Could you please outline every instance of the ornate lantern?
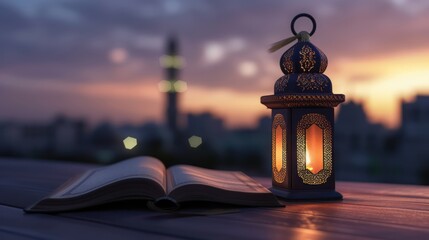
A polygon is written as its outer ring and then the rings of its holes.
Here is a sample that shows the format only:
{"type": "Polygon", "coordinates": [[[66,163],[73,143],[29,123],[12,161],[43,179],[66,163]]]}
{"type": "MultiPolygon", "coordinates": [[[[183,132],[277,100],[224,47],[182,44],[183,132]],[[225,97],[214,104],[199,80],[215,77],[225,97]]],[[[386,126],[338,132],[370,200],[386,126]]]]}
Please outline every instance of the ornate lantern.
{"type": "Polygon", "coordinates": [[[312,199],[329,200],[342,199],[342,195],[335,191],[334,158],[334,143],[333,138],[334,134],[334,107],[345,101],[345,96],[341,94],[333,94],[331,80],[322,73],[326,70],[328,61],[326,55],[308,40],[316,29],[316,22],[310,14],[299,14],[291,21],[291,27],[294,37],[278,42],[274,48],[279,48],[289,43],[295,39],[299,39],[297,43],[291,47],[280,57],[280,68],[285,75],[279,78],[274,85],[274,95],[262,96],[260,102],[272,110],[272,192],[282,198],[293,200],[308,200],[312,199]],[[301,17],[307,17],[313,22],[313,28],[310,34],[304,31],[297,34],[294,28],[295,21],[301,17]]]}

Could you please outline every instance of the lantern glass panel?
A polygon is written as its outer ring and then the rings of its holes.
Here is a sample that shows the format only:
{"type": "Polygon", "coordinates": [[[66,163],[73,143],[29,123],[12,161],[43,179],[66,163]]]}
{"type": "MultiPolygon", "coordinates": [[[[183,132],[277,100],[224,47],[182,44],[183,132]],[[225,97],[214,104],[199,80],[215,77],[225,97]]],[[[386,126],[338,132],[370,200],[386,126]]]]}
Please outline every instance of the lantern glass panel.
{"type": "Polygon", "coordinates": [[[282,165],[283,159],[282,161],[283,156],[282,151],[283,150],[282,129],[280,125],[278,125],[275,130],[275,152],[275,166],[278,172],[279,171],[281,170],[283,166],[282,165]]]}
{"type": "Polygon", "coordinates": [[[326,183],[327,179],[331,176],[332,168],[332,127],[330,123],[324,115],[316,113],[311,113],[303,115],[297,126],[297,165],[298,175],[305,184],[316,185],[326,183]],[[310,171],[307,166],[307,155],[310,155],[310,159],[311,163],[322,164],[322,167],[317,167],[316,165],[312,165],[313,171],[310,171]],[[313,137],[317,139],[313,141],[318,143],[314,146],[321,146],[322,150],[318,150],[318,147],[311,146],[309,150],[308,145],[312,145],[313,137]],[[322,154],[322,159],[318,158],[322,154]]]}
{"type": "Polygon", "coordinates": [[[308,128],[306,130],[306,169],[310,171],[311,173],[316,174],[323,169],[323,130],[315,124],[313,124],[308,128]]]}
{"type": "Polygon", "coordinates": [[[272,130],[272,163],[273,177],[275,182],[279,183],[283,183],[285,179],[286,175],[286,161],[287,163],[286,154],[286,124],[284,119],[281,114],[276,114],[273,121],[272,130]]]}

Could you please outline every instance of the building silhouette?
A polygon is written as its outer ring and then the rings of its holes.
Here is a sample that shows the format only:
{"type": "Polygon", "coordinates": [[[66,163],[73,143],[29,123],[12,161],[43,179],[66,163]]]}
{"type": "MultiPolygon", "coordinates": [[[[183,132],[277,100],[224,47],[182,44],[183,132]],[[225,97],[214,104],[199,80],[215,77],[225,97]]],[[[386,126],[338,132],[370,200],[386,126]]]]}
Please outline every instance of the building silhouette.
{"type": "Polygon", "coordinates": [[[341,180],[358,181],[386,181],[385,174],[389,174],[389,168],[393,165],[384,162],[388,153],[386,150],[386,143],[391,133],[383,125],[370,122],[367,117],[362,104],[353,101],[349,101],[340,106],[335,125],[335,153],[337,168],[337,178],[341,180]]]}
{"type": "MultiPolygon", "coordinates": [[[[175,164],[192,164],[207,167],[240,170],[256,175],[271,173],[271,117],[261,117],[256,127],[233,129],[226,128],[223,118],[207,111],[199,113],[184,113],[180,111],[180,96],[187,88],[186,82],[180,80],[180,73],[185,61],[179,56],[179,45],[176,37],[168,37],[166,43],[165,55],[159,59],[166,78],[159,83],[159,89],[165,96],[164,123],[148,122],[137,125],[127,124],[119,126],[106,121],[95,126],[88,125],[85,120],[59,116],[45,123],[0,121],[0,156],[41,158],[108,163],[140,155],[150,155],[162,159],[167,166],[175,164]],[[138,144],[133,150],[125,149],[122,140],[130,136],[138,139],[138,144]],[[188,141],[194,135],[202,139],[202,143],[194,148],[188,141]],[[181,119],[186,115],[186,119],[181,119]]],[[[353,101],[346,102],[340,106],[336,120],[334,141],[336,164],[336,176],[339,180],[420,184],[429,185],[429,96],[418,95],[413,101],[401,103],[401,125],[396,129],[387,129],[383,125],[371,122],[366,115],[363,104],[353,101]]]]}
{"type": "Polygon", "coordinates": [[[215,149],[220,150],[222,149],[222,145],[224,141],[225,133],[225,129],[224,122],[221,118],[216,116],[209,112],[202,113],[188,113],[186,120],[186,132],[189,136],[196,135],[202,138],[204,142],[210,143],[215,149]]]}
{"type": "Polygon", "coordinates": [[[43,123],[21,123],[9,121],[3,122],[0,123],[0,155],[7,156],[32,157],[37,158],[48,158],[51,156],[56,156],[60,158],[66,158],[70,156],[74,156],[84,151],[86,141],[85,137],[87,133],[85,120],[79,119],[74,119],[63,116],[57,116],[51,121],[43,123]]]}
{"type": "Polygon", "coordinates": [[[396,149],[397,151],[396,158],[394,163],[397,171],[395,173],[401,178],[397,181],[412,184],[429,184],[429,121],[429,96],[417,95],[413,101],[409,102],[402,101],[401,105],[402,113],[402,123],[399,129],[399,141],[396,149]]]}

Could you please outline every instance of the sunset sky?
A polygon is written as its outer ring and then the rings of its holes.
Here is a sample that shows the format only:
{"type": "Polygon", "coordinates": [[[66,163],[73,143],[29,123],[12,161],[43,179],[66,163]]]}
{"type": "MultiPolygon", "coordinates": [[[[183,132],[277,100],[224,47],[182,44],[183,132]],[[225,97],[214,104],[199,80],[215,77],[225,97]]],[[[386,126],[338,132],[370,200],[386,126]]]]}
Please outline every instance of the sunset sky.
{"type": "MultiPolygon", "coordinates": [[[[346,93],[346,99],[363,103],[371,120],[392,127],[399,125],[400,99],[411,100],[417,94],[429,94],[429,0],[302,1],[222,0],[168,0],[162,1],[116,0],[2,0],[0,7],[0,120],[45,121],[60,113],[73,117],[81,117],[94,122],[105,120],[121,123],[142,123],[148,121],[163,121],[164,95],[158,89],[158,83],[165,78],[158,61],[164,52],[165,38],[171,34],[176,34],[180,42],[181,54],[187,61],[180,78],[188,83],[188,90],[180,97],[180,109],[185,112],[210,111],[225,119],[228,127],[252,126],[260,116],[271,113],[260,102],[260,96],[272,94],[275,80],[282,75],[277,63],[285,48],[273,54],[266,52],[271,43],[291,35],[289,25],[292,18],[298,13],[307,12],[315,17],[318,27],[311,41],[326,53],[329,60],[328,70],[324,73],[332,79],[334,93],[346,93]]],[[[298,22],[297,29],[308,29],[309,25],[305,20],[298,22]]]]}

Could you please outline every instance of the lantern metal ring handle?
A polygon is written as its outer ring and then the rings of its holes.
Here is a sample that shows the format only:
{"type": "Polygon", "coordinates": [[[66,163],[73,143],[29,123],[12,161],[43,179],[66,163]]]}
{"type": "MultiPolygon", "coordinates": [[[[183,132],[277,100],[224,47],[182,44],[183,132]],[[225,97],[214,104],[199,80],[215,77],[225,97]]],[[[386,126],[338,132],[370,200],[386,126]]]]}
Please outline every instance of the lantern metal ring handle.
{"type": "Polygon", "coordinates": [[[312,21],[313,27],[310,33],[308,34],[311,36],[315,33],[316,27],[317,26],[316,23],[315,19],[309,14],[305,13],[301,13],[301,14],[296,15],[293,19],[291,23],[291,30],[294,35],[297,35],[297,32],[296,32],[294,27],[296,20],[302,17],[306,17],[312,21]]]}

